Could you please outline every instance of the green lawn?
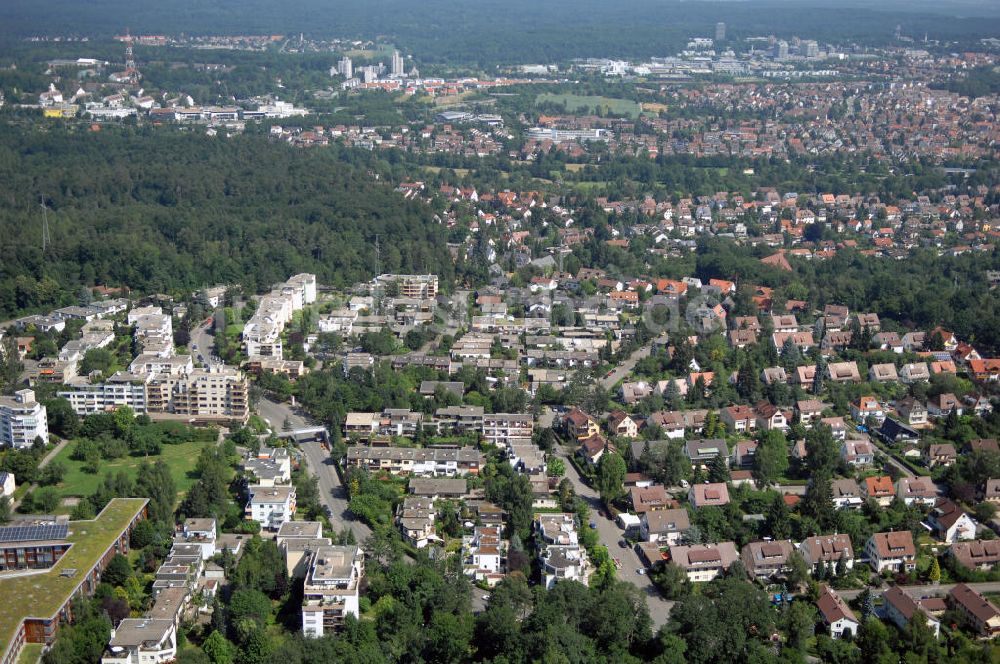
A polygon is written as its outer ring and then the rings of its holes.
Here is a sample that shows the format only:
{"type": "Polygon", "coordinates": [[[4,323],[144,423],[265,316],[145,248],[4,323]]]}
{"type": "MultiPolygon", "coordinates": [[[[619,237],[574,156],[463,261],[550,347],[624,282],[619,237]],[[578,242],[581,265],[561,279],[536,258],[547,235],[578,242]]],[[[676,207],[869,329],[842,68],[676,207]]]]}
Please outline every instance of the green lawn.
{"type": "Polygon", "coordinates": [[[551,102],[557,104],[565,104],[568,113],[574,112],[595,113],[598,107],[605,109],[616,115],[637,118],[641,112],[641,107],[639,103],[630,100],[604,97],[605,96],[543,93],[536,97],[535,103],[551,102]]]}
{"type": "MultiPolygon", "coordinates": [[[[69,458],[76,443],[70,443],[55,457],[66,466],[67,471],[63,481],[56,487],[61,497],[78,496],[89,496],[95,492],[106,474],[124,469],[134,478],[138,468],[146,458],[129,456],[109,461],[102,461],[100,473],[94,474],[87,473],[82,469],[83,463],[69,458]]],[[[161,455],[148,457],[151,464],[162,458],[168,465],[179,492],[184,494],[196,481],[193,470],[202,449],[207,443],[194,441],[171,445],[163,444],[161,455]]],[[[61,507],[60,512],[67,513],[72,510],[67,507],[61,507]]]]}

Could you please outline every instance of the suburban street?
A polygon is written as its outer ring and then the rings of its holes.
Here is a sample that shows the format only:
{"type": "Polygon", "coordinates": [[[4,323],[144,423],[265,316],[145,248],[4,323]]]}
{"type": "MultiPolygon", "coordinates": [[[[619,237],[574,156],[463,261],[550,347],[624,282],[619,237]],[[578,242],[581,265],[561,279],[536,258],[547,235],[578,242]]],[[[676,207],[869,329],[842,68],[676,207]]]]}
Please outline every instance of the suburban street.
{"type": "Polygon", "coordinates": [[[646,357],[650,354],[651,349],[649,345],[645,345],[635,351],[620,365],[616,367],[606,376],[600,379],[600,385],[609,391],[617,382],[629,376],[637,361],[646,357]]]}
{"type": "Polygon", "coordinates": [[[646,596],[651,618],[656,629],[666,623],[674,602],[664,599],[658,590],[646,574],[639,574],[639,570],[644,570],[644,566],[637,554],[632,548],[621,548],[618,543],[622,539],[624,532],[613,521],[600,515],[601,503],[597,492],[592,488],[583,482],[575,467],[570,462],[568,457],[574,451],[561,446],[557,448],[556,454],[565,460],[566,476],[571,482],[577,495],[584,499],[591,507],[591,518],[596,524],[601,543],[607,547],[611,556],[618,559],[623,566],[617,571],[620,579],[634,583],[646,596]]]}
{"type": "MultiPolygon", "coordinates": [[[[359,544],[364,542],[371,533],[370,527],[355,519],[348,509],[348,501],[346,489],[342,484],[331,459],[328,453],[319,442],[306,442],[299,445],[306,460],[310,474],[317,476],[320,498],[330,511],[330,518],[332,526],[339,530],[345,527],[350,528],[359,544]]],[[[304,428],[312,425],[286,405],[262,398],[257,407],[258,414],[268,421],[273,430],[281,431],[286,419],[295,428],[304,428]]]]}
{"type": "MultiPolygon", "coordinates": [[[[900,586],[904,591],[915,599],[931,596],[944,596],[957,584],[941,584],[936,586],[932,585],[922,585],[900,586]]],[[[981,593],[995,593],[1000,592],[1000,582],[981,582],[965,584],[981,593]]],[[[863,590],[838,590],[838,594],[848,601],[853,600],[861,594],[863,590]]],[[[885,586],[878,588],[872,588],[872,592],[877,596],[888,590],[890,586],[885,586]]]]}

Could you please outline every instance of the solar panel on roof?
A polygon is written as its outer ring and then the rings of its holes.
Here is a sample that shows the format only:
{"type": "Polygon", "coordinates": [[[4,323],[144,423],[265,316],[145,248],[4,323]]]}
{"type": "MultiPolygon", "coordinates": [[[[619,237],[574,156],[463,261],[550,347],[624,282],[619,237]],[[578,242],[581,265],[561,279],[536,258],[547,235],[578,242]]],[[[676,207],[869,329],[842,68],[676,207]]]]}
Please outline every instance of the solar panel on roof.
{"type": "Polygon", "coordinates": [[[68,533],[68,526],[65,524],[48,524],[44,525],[30,525],[26,526],[22,525],[0,527],[0,542],[37,541],[41,541],[65,539],[68,533]]]}

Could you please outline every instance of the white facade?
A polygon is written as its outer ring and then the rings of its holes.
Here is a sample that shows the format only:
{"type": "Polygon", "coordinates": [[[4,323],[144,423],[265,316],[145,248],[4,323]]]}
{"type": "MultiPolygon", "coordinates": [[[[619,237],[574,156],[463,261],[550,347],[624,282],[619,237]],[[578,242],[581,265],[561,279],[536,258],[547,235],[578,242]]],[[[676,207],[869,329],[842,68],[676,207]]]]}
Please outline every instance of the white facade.
{"type": "Polygon", "coordinates": [[[47,424],[47,414],[46,407],[36,401],[34,391],[29,389],[18,390],[12,397],[0,397],[0,447],[9,446],[16,448],[24,448],[32,446],[36,438],[41,438],[43,442],[48,443],[49,438],[47,424]]]}
{"type": "Polygon", "coordinates": [[[330,633],[342,625],[347,615],[359,616],[359,590],[364,574],[364,554],[357,545],[345,546],[320,546],[313,555],[309,571],[304,582],[302,614],[304,636],[318,638],[330,633]]]}
{"type": "Polygon", "coordinates": [[[101,660],[101,664],[157,664],[173,661],[176,657],[177,648],[176,641],[176,628],[172,620],[143,618],[137,619],[127,618],[113,631],[111,640],[101,660]]]}
{"type": "Polygon", "coordinates": [[[294,487],[269,487],[258,485],[250,485],[248,489],[250,497],[246,510],[246,518],[257,521],[264,529],[278,530],[282,524],[291,520],[296,508],[294,487]]]}

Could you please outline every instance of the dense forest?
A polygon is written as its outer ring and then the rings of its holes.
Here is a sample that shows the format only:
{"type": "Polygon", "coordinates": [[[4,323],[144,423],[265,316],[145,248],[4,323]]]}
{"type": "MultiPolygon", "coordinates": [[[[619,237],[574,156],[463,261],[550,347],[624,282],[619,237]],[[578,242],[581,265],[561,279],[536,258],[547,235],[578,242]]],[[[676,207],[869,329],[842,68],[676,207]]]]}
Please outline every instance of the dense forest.
{"type": "MultiPolygon", "coordinates": [[[[79,34],[106,36],[119,33],[127,23],[135,32],[158,34],[297,34],[370,38],[381,35],[415,54],[423,62],[490,65],[540,61],[561,61],[574,57],[643,57],[673,53],[693,35],[709,35],[718,19],[728,22],[730,39],[773,34],[787,38],[797,35],[833,42],[885,43],[898,23],[906,34],[969,42],[998,33],[998,20],[979,18],[991,12],[979,3],[964,17],[951,17],[946,21],[931,13],[916,13],[900,4],[846,8],[835,2],[693,2],[650,0],[607,2],[600,0],[554,0],[544,3],[516,0],[506,2],[429,0],[417,3],[400,0],[300,0],[288,3],[272,3],[259,0],[202,2],[105,0],[83,3],[72,0],[6,0],[0,7],[0,37],[15,38],[38,34],[79,34]]],[[[949,12],[947,2],[933,6],[939,12],[949,12]]]]}
{"type": "Polygon", "coordinates": [[[0,245],[5,249],[0,268],[0,316],[76,302],[80,287],[101,284],[130,287],[141,292],[178,292],[216,282],[242,284],[254,293],[301,271],[315,272],[324,284],[343,285],[372,277],[375,267],[374,238],[380,237],[382,271],[437,271],[448,284],[452,276],[442,229],[424,204],[405,201],[376,177],[373,155],[336,149],[301,151],[257,137],[214,138],[166,129],[107,128],[96,132],[57,128],[45,132],[4,125],[0,130],[0,245]],[[52,246],[42,252],[42,222],[46,213],[51,230],[52,246]]]}

